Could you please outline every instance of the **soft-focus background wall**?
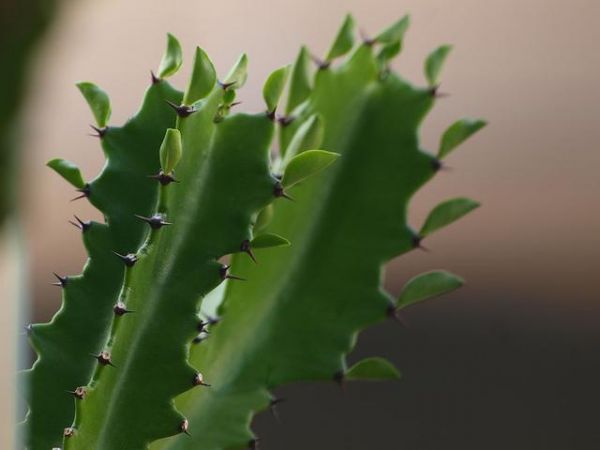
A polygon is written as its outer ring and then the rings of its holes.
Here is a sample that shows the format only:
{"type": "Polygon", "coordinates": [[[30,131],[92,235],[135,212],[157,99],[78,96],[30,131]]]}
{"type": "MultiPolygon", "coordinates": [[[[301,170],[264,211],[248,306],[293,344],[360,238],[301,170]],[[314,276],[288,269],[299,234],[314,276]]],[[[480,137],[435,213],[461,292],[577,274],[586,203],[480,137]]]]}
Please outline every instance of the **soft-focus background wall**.
{"type": "MultiPolygon", "coordinates": [[[[114,123],[121,123],[135,111],[163,50],[167,30],[181,38],[189,63],[195,44],[207,49],[222,75],[242,50],[250,54],[250,79],[240,95],[246,109],[261,110],[260,88],[269,71],[292,60],[300,44],[305,43],[317,54],[324,54],[345,12],[352,12],[364,30],[373,33],[409,11],[414,21],[396,66],[409,79],[423,84],[422,62],[427,53],[442,42],[456,45],[444,71],[441,90],[452,95],[439,101],[422,130],[425,147],[435,149],[440,133],[454,120],[465,115],[488,118],[490,125],[447,160],[451,170],[443,172],[416,197],[410,213],[416,226],[440,199],[468,194],[484,203],[482,209],[425,242],[431,252],[416,252],[390,264],[386,284],[396,294],[407,277],[432,268],[447,268],[466,277],[469,286],[447,298],[411,308],[406,313],[407,329],[389,323],[363,334],[355,356],[376,353],[390,357],[405,373],[402,383],[350,385],[344,394],[329,385],[292,386],[281,391],[289,401],[281,406],[282,424],[278,425],[266,414],[256,421],[262,449],[289,449],[591,449],[599,447],[600,433],[596,428],[600,369],[597,348],[600,326],[597,282],[600,218],[598,207],[600,157],[599,140],[600,97],[599,80],[600,3],[594,0],[454,0],[409,0],[402,2],[382,0],[227,1],[65,1],[60,16],[45,39],[33,75],[29,100],[25,113],[25,165],[22,180],[26,236],[30,254],[34,320],[46,320],[59,306],[60,292],[49,287],[51,272],[78,273],[86,257],[78,233],[66,221],[74,213],[85,218],[100,218],[84,201],[69,203],[73,190],[43,165],[50,157],[61,156],[78,162],[88,177],[95,176],[104,161],[97,140],[87,136],[91,116],[73,83],[83,79],[96,82],[111,94],[114,123]]],[[[174,78],[176,82],[188,74],[189,64],[174,78]]]]}

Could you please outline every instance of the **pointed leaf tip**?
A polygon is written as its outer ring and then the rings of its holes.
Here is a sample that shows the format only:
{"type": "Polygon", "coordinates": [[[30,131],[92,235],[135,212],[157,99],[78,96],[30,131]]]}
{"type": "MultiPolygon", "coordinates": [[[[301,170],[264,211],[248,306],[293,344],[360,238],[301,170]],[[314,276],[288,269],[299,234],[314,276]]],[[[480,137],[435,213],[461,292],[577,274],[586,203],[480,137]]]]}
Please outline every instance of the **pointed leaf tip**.
{"type": "Polygon", "coordinates": [[[402,290],[397,302],[397,306],[401,308],[456,290],[464,284],[463,279],[447,271],[431,271],[416,276],[408,281],[402,290]]]}
{"type": "Polygon", "coordinates": [[[442,159],[458,146],[478,131],[488,124],[485,120],[464,118],[457,121],[446,130],[442,136],[438,153],[438,158],[442,159]]]}
{"type": "Polygon", "coordinates": [[[290,161],[285,170],[282,181],[283,188],[289,188],[307,178],[321,171],[333,163],[340,155],[338,154],[321,150],[308,150],[297,155],[290,161]]]}
{"type": "Polygon", "coordinates": [[[452,46],[448,45],[444,45],[439,47],[430,54],[427,58],[425,62],[425,75],[428,82],[430,86],[436,86],[438,83],[439,76],[444,63],[446,59],[452,48],[452,46]]]}
{"type": "Polygon", "coordinates": [[[362,360],[352,366],[345,374],[345,379],[350,380],[374,381],[383,380],[391,380],[401,378],[401,373],[393,364],[384,358],[380,357],[371,357],[362,360]]]}
{"type": "Polygon", "coordinates": [[[54,170],[72,185],[78,189],[83,189],[85,186],[85,182],[77,165],[67,160],[56,158],[48,161],[46,165],[54,170]]]}
{"type": "Polygon", "coordinates": [[[352,15],[347,15],[327,55],[326,60],[331,61],[336,58],[344,55],[351,50],[354,44],[354,28],[355,24],[352,15]]]}
{"type": "Polygon", "coordinates": [[[182,148],[181,135],[179,129],[167,129],[166,133],[160,148],[160,159],[162,171],[166,174],[171,174],[181,158],[182,152],[182,148]]]}
{"type": "Polygon", "coordinates": [[[385,44],[390,44],[400,42],[403,38],[410,25],[410,15],[405,15],[405,16],[381,32],[375,39],[378,42],[385,44]]]}
{"type": "Polygon", "coordinates": [[[248,58],[246,54],[242,54],[232,68],[225,79],[224,84],[228,84],[233,83],[231,89],[238,89],[242,87],[245,83],[247,78],[247,74],[248,58]]]}
{"type": "Polygon", "coordinates": [[[266,233],[254,237],[250,243],[250,247],[253,249],[257,249],[279,247],[286,247],[291,245],[290,241],[276,234],[270,233],[266,233]]]}
{"type": "Polygon", "coordinates": [[[480,203],[467,198],[456,198],[454,199],[446,200],[435,207],[429,214],[420,232],[420,236],[424,237],[454,222],[480,206],[480,203]]]}
{"type": "Polygon", "coordinates": [[[216,71],[212,62],[206,53],[201,48],[197,47],[196,49],[193,68],[191,78],[182,103],[186,105],[191,105],[195,102],[207,96],[213,88],[216,82],[216,71]]]}
{"type": "Polygon", "coordinates": [[[176,73],[180,67],[183,60],[182,49],[180,44],[176,37],[169,33],[167,35],[167,46],[158,69],[158,78],[166,78],[176,73]]]}
{"type": "Polygon", "coordinates": [[[103,128],[107,126],[109,120],[111,115],[111,107],[109,98],[106,92],[104,91],[96,85],[90,82],[79,82],[77,86],[88,104],[94,116],[96,123],[99,128],[103,128]]]}
{"type": "Polygon", "coordinates": [[[310,56],[307,48],[303,46],[298,55],[291,71],[291,77],[286,108],[286,114],[290,114],[295,108],[307,99],[311,91],[311,86],[309,74],[310,60],[310,56]]]}
{"type": "Polygon", "coordinates": [[[271,73],[264,85],[263,90],[263,97],[267,106],[267,110],[270,114],[275,111],[286,84],[289,74],[290,66],[285,66],[278,69],[271,73]]]}

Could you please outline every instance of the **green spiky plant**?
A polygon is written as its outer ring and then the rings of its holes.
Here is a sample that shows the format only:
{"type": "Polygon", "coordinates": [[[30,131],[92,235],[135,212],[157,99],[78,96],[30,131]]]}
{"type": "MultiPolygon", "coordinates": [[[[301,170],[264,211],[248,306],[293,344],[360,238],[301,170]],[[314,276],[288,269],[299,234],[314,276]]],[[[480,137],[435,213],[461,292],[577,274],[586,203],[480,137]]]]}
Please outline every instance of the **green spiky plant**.
{"type": "Polygon", "coordinates": [[[361,380],[399,378],[399,372],[383,358],[369,358],[347,368],[346,359],[361,329],[389,318],[408,305],[452,290],[463,284],[461,279],[445,271],[432,271],[411,279],[396,299],[382,289],[382,268],[389,259],[420,247],[422,239],[479,206],[465,197],[443,202],[432,211],[418,232],[407,224],[407,205],[414,193],[440,170],[442,158],[485,124],[482,120],[460,119],[443,134],[436,157],[421,150],[418,137],[419,125],[435,102],[439,72],[450,47],[440,47],[426,59],[425,71],[429,86],[416,88],[389,70],[389,61],[399,52],[409,21],[405,17],[372,39],[354,45],[354,21],[348,16],[325,59],[317,61],[315,77],[310,77],[310,56],[304,47],[293,65],[273,72],[263,89],[266,111],[255,114],[234,113],[236,92],[245,82],[247,59],[243,55],[221,82],[205,52],[197,48],[188,87],[182,94],[164,80],[179,69],[183,56],[178,41],[169,34],[167,50],[138,113],[122,127],[109,126],[110,106],[107,95],[90,82],[78,85],[90,105],[107,162],[99,177],[87,184],[74,164],[58,159],[48,163],[104,214],[105,223],[76,220],[90,257],[80,276],[57,276],[64,304],[51,323],[29,326],[29,337],[39,357],[31,370],[23,373],[30,410],[21,430],[26,447],[33,450],[64,449],[230,450],[257,446],[249,425],[254,414],[278,402],[269,392],[279,385],[301,380],[361,380]],[[277,107],[289,77],[286,107],[277,107]],[[276,155],[269,152],[277,135],[280,151],[276,155]],[[221,258],[231,255],[227,265],[221,258]]]}

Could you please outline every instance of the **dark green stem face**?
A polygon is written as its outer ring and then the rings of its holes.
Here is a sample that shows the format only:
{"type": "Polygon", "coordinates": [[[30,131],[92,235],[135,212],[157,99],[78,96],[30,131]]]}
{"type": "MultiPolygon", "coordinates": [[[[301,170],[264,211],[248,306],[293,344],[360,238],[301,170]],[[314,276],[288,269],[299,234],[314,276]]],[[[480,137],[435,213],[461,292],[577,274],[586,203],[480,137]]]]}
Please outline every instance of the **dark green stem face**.
{"type": "MultiPolygon", "coordinates": [[[[358,45],[343,62],[336,61],[353,48],[353,20],[348,17],[312,82],[308,75],[308,52],[303,48],[294,66],[277,69],[263,87],[266,111],[255,115],[232,114],[237,90],[246,78],[247,59],[244,55],[220,84],[208,57],[198,48],[186,94],[177,93],[157,77],[138,115],[122,128],[105,127],[110,114],[109,98],[93,84],[79,85],[95,115],[109,163],[97,180],[85,185],[75,165],[55,159],[50,166],[82,191],[107,216],[107,225],[80,223],[90,258],[82,277],[68,277],[64,283],[64,305],[51,324],[33,327],[31,338],[40,357],[27,377],[31,410],[25,425],[28,447],[39,450],[60,446],[67,450],[169,449],[224,450],[254,447],[255,439],[249,427],[252,416],[275,402],[268,391],[281,384],[302,380],[367,380],[399,378],[399,372],[382,358],[369,358],[348,369],[346,359],[361,329],[395,315],[397,309],[457,288],[463,281],[447,272],[429,272],[410,281],[397,301],[381,288],[382,266],[393,257],[419,247],[422,239],[478,206],[466,198],[444,202],[434,210],[419,233],[407,224],[407,205],[414,193],[438,171],[442,157],[482,126],[483,122],[460,120],[445,133],[437,158],[420,150],[418,128],[435,100],[435,88],[416,88],[389,71],[388,60],[397,53],[409,21],[404,18],[367,43],[358,45]],[[276,107],[289,76],[287,116],[278,116],[276,107]],[[218,300],[215,314],[200,312],[202,298],[208,295],[218,300]],[[280,156],[271,161],[270,151],[275,131],[279,130],[280,156]]],[[[181,48],[171,35],[158,74],[164,79],[181,66],[181,48]]],[[[427,79],[436,81],[447,50],[437,50],[426,62],[427,79]]]]}

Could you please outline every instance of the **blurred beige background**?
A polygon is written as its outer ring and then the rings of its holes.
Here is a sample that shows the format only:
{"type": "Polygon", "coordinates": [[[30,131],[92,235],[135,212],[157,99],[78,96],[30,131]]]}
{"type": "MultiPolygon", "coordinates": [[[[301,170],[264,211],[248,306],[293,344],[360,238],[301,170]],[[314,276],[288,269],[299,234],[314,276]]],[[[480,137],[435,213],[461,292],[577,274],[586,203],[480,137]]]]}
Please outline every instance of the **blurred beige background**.
{"type": "Polygon", "coordinates": [[[414,20],[396,67],[409,79],[423,84],[422,63],[428,52],[443,42],[456,46],[443,72],[441,90],[452,95],[439,101],[422,130],[425,147],[435,150],[440,133],[454,120],[465,115],[487,118],[491,124],[447,160],[451,170],[443,172],[416,197],[411,213],[416,227],[439,200],[464,194],[480,200],[484,206],[469,217],[425,242],[431,253],[415,253],[390,265],[387,284],[396,293],[405,279],[423,270],[443,267],[463,275],[470,285],[451,299],[468,298],[455,307],[474,309],[512,308],[515,321],[525,323],[546,320],[573,328],[598,327],[600,306],[596,284],[600,244],[598,203],[600,158],[599,140],[600,96],[599,81],[600,2],[593,0],[454,0],[416,0],[278,1],[272,0],[211,2],[194,0],[127,0],[65,1],[62,13],[46,38],[35,66],[31,95],[25,112],[26,130],[22,201],[31,269],[31,287],[35,320],[45,320],[60,304],[60,291],[48,288],[52,273],[78,273],[86,257],[77,231],[66,222],[73,213],[85,218],[100,218],[84,201],[68,202],[75,195],[70,187],[43,165],[56,155],[78,162],[87,178],[93,178],[104,162],[98,142],[87,135],[91,116],[73,83],[84,79],[96,82],[111,95],[114,123],[121,123],[136,110],[149,80],[149,71],[156,68],[164,48],[165,32],[173,32],[183,43],[187,60],[175,83],[186,77],[195,44],[207,50],[223,75],[242,49],[250,56],[250,78],[240,95],[246,109],[261,110],[260,88],[269,71],[292,60],[300,44],[305,43],[317,54],[324,54],[345,13],[352,12],[363,29],[373,34],[408,11],[414,20]]]}

